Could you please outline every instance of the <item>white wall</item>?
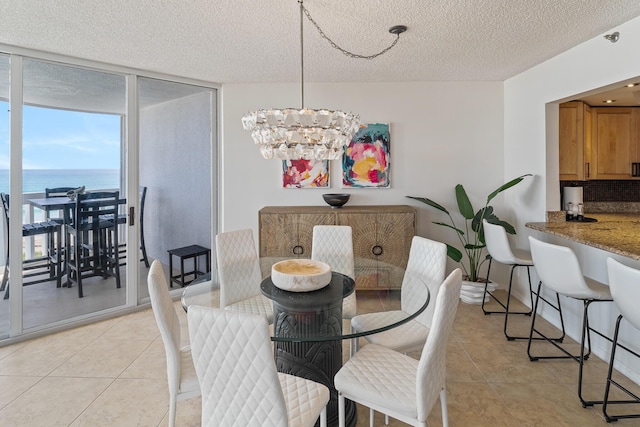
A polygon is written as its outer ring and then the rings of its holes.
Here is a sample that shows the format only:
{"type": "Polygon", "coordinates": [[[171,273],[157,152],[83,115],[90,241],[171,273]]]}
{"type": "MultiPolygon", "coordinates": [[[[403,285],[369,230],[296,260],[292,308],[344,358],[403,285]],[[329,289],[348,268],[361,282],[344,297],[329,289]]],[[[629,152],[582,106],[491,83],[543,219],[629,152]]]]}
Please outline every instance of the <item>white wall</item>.
{"type": "Polygon", "coordinates": [[[358,113],[364,122],[389,122],[391,134],[391,189],[341,189],[341,166],[339,161],[331,161],[331,189],[281,189],[281,161],[262,159],[249,134],[242,129],[241,116],[251,110],[262,108],[300,106],[300,84],[268,84],[224,85],[222,103],[223,112],[222,185],[221,203],[222,217],[221,231],[252,227],[257,238],[258,209],[268,205],[324,205],[321,195],[328,192],[351,192],[350,205],[385,204],[409,204],[418,208],[418,234],[454,243],[454,233],[430,223],[444,218],[430,208],[407,199],[405,195],[426,196],[456,210],[453,188],[458,183],[464,184],[473,202],[479,206],[490,192],[503,183],[503,94],[501,82],[436,82],[432,83],[305,84],[306,107],[342,109],[358,113]]]}
{"type": "MultiPolygon", "coordinates": [[[[606,260],[608,253],[587,246],[571,243],[564,239],[553,239],[549,236],[526,229],[523,224],[532,221],[544,221],[546,210],[559,210],[558,158],[557,137],[557,101],[567,97],[635,77],[640,75],[640,56],[637,51],[640,38],[640,17],[609,31],[620,31],[620,40],[614,44],[599,36],[572,49],[505,82],[504,91],[505,95],[504,110],[505,176],[509,176],[525,168],[536,175],[528,196],[519,201],[521,205],[515,211],[519,231],[518,246],[528,247],[527,236],[534,235],[542,239],[571,247],[576,251],[585,275],[607,283],[606,260]]],[[[594,307],[593,325],[610,333],[617,313],[613,307],[594,307]]],[[[626,364],[619,367],[632,377],[640,381],[640,361],[627,359],[626,364]]],[[[570,335],[574,338],[578,336],[579,323],[576,317],[578,311],[575,302],[567,301],[574,314],[569,320],[570,335]]],[[[595,343],[596,354],[607,359],[610,345],[600,340],[595,343]]],[[[621,338],[627,342],[640,343],[640,334],[628,329],[621,338]]],[[[640,268],[640,263],[632,260],[615,257],[628,265],[640,268]]],[[[517,293],[521,298],[524,294],[522,284],[517,293]]]]}
{"type": "MultiPolygon", "coordinates": [[[[140,185],[148,187],[145,208],[145,240],[148,256],[153,259],[160,259],[165,265],[169,262],[167,250],[174,248],[196,244],[209,248],[211,244],[211,174],[214,169],[211,164],[211,93],[206,91],[195,95],[141,109],[140,114],[140,185]]],[[[185,267],[188,272],[191,268],[188,261],[189,268],[185,267]]]]}

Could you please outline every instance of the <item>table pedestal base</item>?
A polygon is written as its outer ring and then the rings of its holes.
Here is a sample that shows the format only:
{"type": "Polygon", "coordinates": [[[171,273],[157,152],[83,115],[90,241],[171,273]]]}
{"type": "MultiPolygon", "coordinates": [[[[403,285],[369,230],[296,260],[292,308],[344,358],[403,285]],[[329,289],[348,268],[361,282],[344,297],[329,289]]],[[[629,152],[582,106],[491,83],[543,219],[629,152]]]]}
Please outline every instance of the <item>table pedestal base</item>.
{"type": "MultiPolygon", "coordinates": [[[[333,381],[335,375],[342,366],[342,340],[318,342],[275,342],[275,360],[278,371],[312,380],[327,386],[330,391],[330,399],[327,409],[327,420],[329,426],[338,426],[338,397],[333,381]]],[[[274,332],[276,337],[289,337],[320,336],[324,334],[328,336],[340,336],[342,328],[342,300],[325,310],[309,312],[297,312],[289,307],[284,310],[274,302],[274,332]]],[[[346,426],[355,426],[357,418],[355,404],[346,399],[346,426]]]]}

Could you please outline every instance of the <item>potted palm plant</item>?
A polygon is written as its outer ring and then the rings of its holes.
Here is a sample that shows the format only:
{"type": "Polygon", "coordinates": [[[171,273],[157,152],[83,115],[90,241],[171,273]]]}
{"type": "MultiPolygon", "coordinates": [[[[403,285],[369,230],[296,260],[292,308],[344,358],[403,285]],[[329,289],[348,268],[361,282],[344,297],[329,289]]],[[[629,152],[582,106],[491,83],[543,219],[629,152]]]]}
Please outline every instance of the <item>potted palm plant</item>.
{"type": "Polygon", "coordinates": [[[484,206],[476,212],[473,207],[462,184],[456,185],[455,191],[458,209],[464,220],[464,226],[458,226],[451,214],[445,207],[425,197],[407,196],[412,199],[422,202],[446,214],[449,218],[449,223],[433,221],[434,223],[451,229],[455,231],[466,257],[467,264],[464,263],[462,251],[454,246],[447,244],[447,254],[452,260],[461,263],[466,280],[473,282],[485,281],[479,277],[480,267],[489,257],[483,255],[483,250],[486,246],[484,238],[483,225],[483,218],[490,223],[503,226],[508,234],[516,234],[515,228],[507,222],[502,220],[495,215],[494,210],[490,203],[498,194],[518,184],[527,176],[532,174],[525,174],[504,184],[488,195],[484,206]]]}

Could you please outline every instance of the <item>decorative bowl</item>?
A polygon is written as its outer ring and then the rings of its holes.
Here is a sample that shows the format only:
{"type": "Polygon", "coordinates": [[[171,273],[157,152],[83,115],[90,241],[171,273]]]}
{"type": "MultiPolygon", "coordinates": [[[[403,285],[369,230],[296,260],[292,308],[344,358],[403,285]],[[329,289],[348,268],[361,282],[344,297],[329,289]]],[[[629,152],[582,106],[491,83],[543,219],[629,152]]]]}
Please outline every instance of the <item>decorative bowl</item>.
{"type": "Polygon", "coordinates": [[[337,194],[330,193],[326,194],[323,194],[323,200],[333,208],[339,208],[346,204],[350,198],[350,194],[337,194]]]}
{"type": "Polygon", "coordinates": [[[278,262],[272,266],[271,279],[274,285],[283,290],[293,292],[306,292],[321,289],[330,283],[332,274],[330,266],[323,262],[307,259],[291,259],[278,262]]]}

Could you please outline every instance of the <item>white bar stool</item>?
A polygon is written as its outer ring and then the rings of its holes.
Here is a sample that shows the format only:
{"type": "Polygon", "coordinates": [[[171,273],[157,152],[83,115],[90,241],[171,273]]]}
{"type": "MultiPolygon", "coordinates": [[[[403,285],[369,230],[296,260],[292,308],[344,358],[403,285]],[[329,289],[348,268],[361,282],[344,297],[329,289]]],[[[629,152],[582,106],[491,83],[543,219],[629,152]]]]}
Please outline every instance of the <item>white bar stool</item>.
{"type": "MultiPolygon", "coordinates": [[[[583,407],[601,403],[603,401],[587,401],[582,398],[583,366],[591,353],[591,331],[611,342],[611,339],[589,326],[588,311],[590,304],[594,302],[612,301],[608,286],[584,276],[581,271],[578,261],[573,251],[567,247],[546,243],[529,236],[532,258],[540,278],[535,305],[533,312],[531,328],[527,351],[531,361],[547,359],[573,359],[579,363],[578,395],[583,407]],[[541,291],[543,285],[557,293],[583,302],[583,315],[580,352],[577,356],[572,354],[553,340],[548,338],[541,332],[535,328],[536,315],[541,291]],[[565,354],[560,356],[535,356],[531,354],[531,345],[534,333],[543,338],[565,354]],[[585,340],[589,351],[585,354],[585,340]]],[[[554,307],[561,313],[559,302],[558,307],[554,307]]]]}
{"type": "Polygon", "coordinates": [[[631,350],[618,342],[618,336],[620,328],[620,324],[623,317],[636,329],[640,330],[640,311],[638,311],[637,304],[640,299],[640,271],[636,269],[626,266],[611,258],[607,258],[607,264],[610,290],[613,298],[613,302],[621,313],[617,318],[613,340],[603,404],[603,413],[607,422],[616,421],[620,419],[631,418],[640,418],[640,414],[608,415],[607,408],[609,404],[619,404],[640,403],[640,397],[636,395],[614,380],[612,378],[614,362],[617,347],[620,347],[634,355],[640,358],[639,354],[631,350]],[[612,384],[619,388],[632,398],[632,400],[609,400],[610,387],[612,384]]]}
{"type": "Polygon", "coordinates": [[[533,306],[533,295],[530,272],[530,267],[534,266],[530,253],[523,251],[518,251],[516,255],[510,246],[506,230],[503,226],[489,223],[486,219],[483,222],[484,237],[487,249],[490,254],[483,300],[482,305],[482,309],[485,315],[496,314],[505,314],[504,327],[504,335],[509,340],[524,339],[528,339],[528,336],[515,336],[509,335],[507,331],[508,317],[511,314],[520,314],[528,316],[532,315],[532,310],[524,311],[510,311],[510,306],[513,278],[514,270],[518,267],[525,267],[527,270],[531,306],[533,306]],[[491,265],[494,260],[505,265],[511,266],[509,283],[506,302],[502,301],[489,291],[488,286],[490,279],[491,265]],[[485,305],[487,295],[497,302],[504,310],[496,311],[486,310],[485,305]]]}

